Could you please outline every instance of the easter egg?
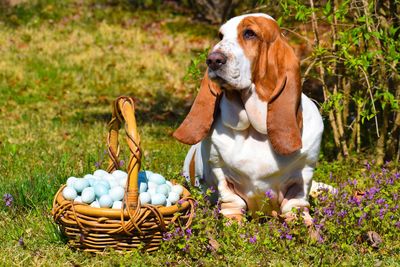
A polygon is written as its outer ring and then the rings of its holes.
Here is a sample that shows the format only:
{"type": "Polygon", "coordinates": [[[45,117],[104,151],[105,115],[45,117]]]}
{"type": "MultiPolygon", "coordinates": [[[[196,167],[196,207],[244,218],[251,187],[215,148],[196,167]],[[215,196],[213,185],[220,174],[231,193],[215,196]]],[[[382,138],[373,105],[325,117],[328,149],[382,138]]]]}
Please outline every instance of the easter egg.
{"type": "Polygon", "coordinates": [[[157,193],[162,194],[166,196],[168,196],[168,195],[170,191],[171,190],[169,186],[165,184],[161,184],[163,185],[159,185],[156,190],[157,193]]]}
{"type": "Polygon", "coordinates": [[[74,177],[70,177],[67,179],[67,183],[66,181],[67,186],[72,187],[75,182],[78,178],[74,177]]]}
{"type": "Polygon", "coordinates": [[[96,208],[100,208],[99,202],[97,200],[93,201],[90,205],[92,207],[96,208]]]}
{"type": "Polygon", "coordinates": [[[164,206],[168,207],[172,205],[172,204],[168,199],[166,201],[166,205],[164,206]]]}
{"type": "Polygon", "coordinates": [[[119,187],[120,185],[119,184],[119,180],[110,180],[109,182],[108,180],[110,187],[110,188],[119,187]]]}
{"type": "Polygon", "coordinates": [[[95,191],[93,187],[86,187],[82,192],[81,196],[82,202],[88,204],[92,203],[95,199],[95,191]]]}
{"type": "Polygon", "coordinates": [[[166,199],[165,195],[161,194],[156,194],[151,196],[151,204],[154,205],[165,205],[166,203],[166,199]]]}
{"type": "Polygon", "coordinates": [[[156,189],[157,188],[149,188],[147,192],[151,195],[153,195],[157,194],[156,189]]]}
{"type": "Polygon", "coordinates": [[[109,196],[111,195],[104,195],[100,197],[98,201],[101,208],[108,208],[112,207],[113,203],[113,201],[111,197],[109,196]]]}
{"type": "Polygon", "coordinates": [[[125,191],[123,187],[117,186],[115,187],[113,187],[109,192],[109,194],[113,201],[121,201],[123,199],[125,191]]]}
{"type": "Polygon", "coordinates": [[[75,190],[79,193],[83,191],[83,189],[84,189],[90,185],[88,180],[84,179],[78,179],[74,182],[73,186],[75,190]]]}
{"type": "Polygon", "coordinates": [[[109,173],[101,169],[97,170],[93,173],[94,176],[101,177],[108,175],[109,175],[109,173]]]}
{"type": "Polygon", "coordinates": [[[139,192],[141,193],[146,192],[148,188],[147,183],[143,182],[140,182],[139,185],[139,192]]]}
{"type": "Polygon", "coordinates": [[[183,187],[181,185],[177,184],[178,185],[173,185],[171,191],[178,193],[180,196],[183,192],[183,187]]]}
{"type": "Polygon", "coordinates": [[[144,170],[146,177],[147,181],[148,180],[150,176],[154,174],[152,171],[150,171],[146,170],[145,172],[144,170]]]}
{"type": "Polygon", "coordinates": [[[127,178],[128,177],[119,179],[118,184],[119,182],[119,186],[121,186],[125,188],[126,188],[127,182],[127,178]]]}
{"type": "Polygon", "coordinates": [[[83,179],[94,179],[95,177],[95,176],[91,174],[87,174],[85,175],[84,175],[83,179]]]}
{"type": "Polygon", "coordinates": [[[158,186],[159,185],[153,182],[149,181],[148,184],[147,183],[149,189],[153,188],[157,188],[158,186]]]}
{"type": "Polygon", "coordinates": [[[125,172],[120,170],[114,170],[116,171],[112,172],[112,176],[116,177],[114,178],[121,179],[129,177],[127,176],[129,175],[125,172]]]}
{"type": "Polygon", "coordinates": [[[173,204],[175,204],[180,198],[179,194],[173,191],[171,191],[168,196],[168,200],[173,204]]]}
{"type": "Polygon", "coordinates": [[[73,187],[67,186],[63,189],[63,190],[62,194],[65,199],[68,200],[73,200],[77,197],[77,193],[75,189],[73,187]]]}
{"type": "Polygon", "coordinates": [[[164,184],[166,181],[166,179],[161,175],[157,173],[152,174],[149,178],[148,176],[149,181],[150,181],[159,185],[164,184]]]}
{"type": "Polygon", "coordinates": [[[102,183],[97,183],[94,187],[94,192],[96,197],[99,198],[104,195],[107,195],[109,191],[109,189],[102,183]]]}
{"type": "Polygon", "coordinates": [[[101,179],[102,180],[98,180],[96,184],[102,184],[108,189],[110,189],[110,185],[108,181],[101,179]]]}
{"type": "Polygon", "coordinates": [[[82,199],[81,196],[78,196],[74,199],[74,203],[82,203],[82,199]]]}
{"type": "Polygon", "coordinates": [[[143,206],[145,204],[149,204],[151,201],[151,197],[150,193],[146,192],[141,193],[139,195],[140,202],[143,206]]]}
{"type": "Polygon", "coordinates": [[[122,207],[122,201],[114,201],[113,206],[112,204],[112,209],[121,209],[122,207]]]}

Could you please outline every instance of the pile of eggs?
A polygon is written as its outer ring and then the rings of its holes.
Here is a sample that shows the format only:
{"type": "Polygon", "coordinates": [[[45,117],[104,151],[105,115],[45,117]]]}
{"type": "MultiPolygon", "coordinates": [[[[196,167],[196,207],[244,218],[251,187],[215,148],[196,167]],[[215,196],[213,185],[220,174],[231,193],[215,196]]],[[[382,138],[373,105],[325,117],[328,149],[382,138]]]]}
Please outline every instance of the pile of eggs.
{"type": "MultiPolygon", "coordinates": [[[[62,192],[63,197],[76,203],[84,203],[96,208],[104,208],[121,209],[127,183],[128,175],[125,171],[116,170],[111,174],[103,170],[97,170],[92,174],[86,174],[83,178],[69,177],[66,186],[62,192]]],[[[165,179],[162,175],[148,171],[140,171],[138,177],[139,200],[142,205],[146,204],[170,206],[176,203],[181,197],[183,193],[183,187],[178,184],[174,185],[165,179]]]]}

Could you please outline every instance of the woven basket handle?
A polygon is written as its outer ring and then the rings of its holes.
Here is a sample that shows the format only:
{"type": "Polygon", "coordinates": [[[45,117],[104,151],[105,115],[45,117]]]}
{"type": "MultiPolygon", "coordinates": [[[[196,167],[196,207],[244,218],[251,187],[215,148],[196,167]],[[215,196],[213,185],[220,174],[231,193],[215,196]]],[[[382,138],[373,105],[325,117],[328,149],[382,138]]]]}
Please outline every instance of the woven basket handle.
{"type": "Polygon", "coordinates": [[[140,139],[137,129],[134,106],[135,107],[133,98],[122,96],[114,101],[113,105],[112,118],[108,125],[109,131],[107,139],[107,142],[110,161],[107,171],[110,172],[119,169],[120,165],[118,157],[120,151],[118,139],[118,133],[122,123],[125,121],[125,129],[127,142],[130,150],[130,157],[127,169],[128,173],[128,179],[126,204],[133,208],[136,208],[138,204],[138,173],[140,169],[141,158],[140,139]]]}

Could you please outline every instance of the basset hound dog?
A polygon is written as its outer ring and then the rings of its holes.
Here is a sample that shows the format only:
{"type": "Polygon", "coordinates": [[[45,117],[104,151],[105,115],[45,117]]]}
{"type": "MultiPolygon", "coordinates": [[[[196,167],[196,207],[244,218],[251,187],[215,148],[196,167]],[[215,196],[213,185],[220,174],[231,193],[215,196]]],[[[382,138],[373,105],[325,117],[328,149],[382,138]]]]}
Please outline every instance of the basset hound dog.
{"type": "Polygon", "coordinates": [[[309,197],[314,169],[319,156],[320,144],[324,126],[320,113],[315,104],[301,92],[300,65],[294,51],[285,39],[276,21],[266,14],[256,13],[234,17],[221,26],[219,33],[221,40],[211,50],[206,61],[208,68],[201,83],[201,87],[188,115],[174,133],[174,137],[183,143],[192,145],[185,159],[183,172],[193,183],[196,179],[204,190],[213,186],[215,193],[213,199],[221,203],[221,213],[227,217],[240,219],[246,210],[254,215],[257,210],[269,214],[273,213],[286,214],[294,208],[304,208],[309,206],[309,197]]]}

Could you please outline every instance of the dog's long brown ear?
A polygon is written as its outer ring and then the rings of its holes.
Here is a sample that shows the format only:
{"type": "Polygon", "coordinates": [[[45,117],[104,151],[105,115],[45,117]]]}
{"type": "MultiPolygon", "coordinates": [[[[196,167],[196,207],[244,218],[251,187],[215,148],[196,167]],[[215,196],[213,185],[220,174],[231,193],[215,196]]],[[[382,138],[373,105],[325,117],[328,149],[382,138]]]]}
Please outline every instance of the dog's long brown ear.
{"type": "Polygon", "coordinates": [[[277,25],[272,26],[280,33],[275,35],[274,39],[269,42],[264,41],[261,48],[258,66],[260,69],[255,70],[256,77],[255,82],[258,93],[268,100],[267,124],[267,133],[274,150],[279,154],[284,155],[288,155],[302,148],[301,133],[302,124],[301,103],[301,86],[299,61],[296,56],[293,50],[283,38],[277,25]]]}
{"type": "Polygon", "coordinates": [[[208,69],[206,72],[201,84],[199,92],[193,104],[189,113],[179,127],[173,134],[174,137],[181,142],[187,144],[195,144],[199,142],[206,137],[210,129],[217,111],[220,98],[221,94],[221,90],[218,85],[211,81],[208,76],[208,69]]]}

